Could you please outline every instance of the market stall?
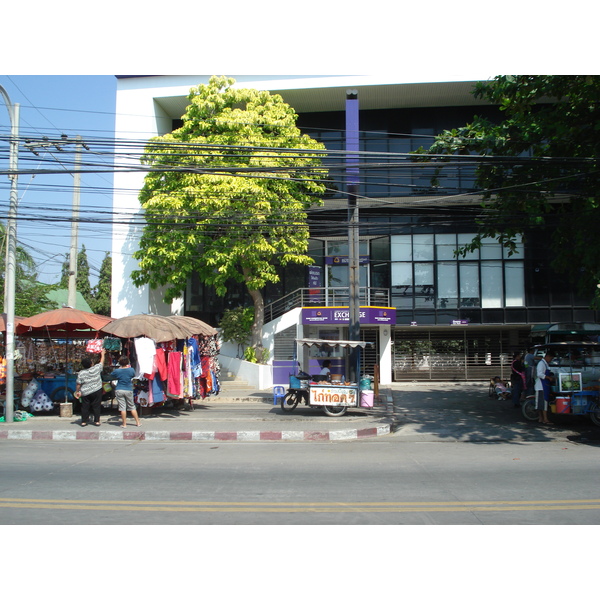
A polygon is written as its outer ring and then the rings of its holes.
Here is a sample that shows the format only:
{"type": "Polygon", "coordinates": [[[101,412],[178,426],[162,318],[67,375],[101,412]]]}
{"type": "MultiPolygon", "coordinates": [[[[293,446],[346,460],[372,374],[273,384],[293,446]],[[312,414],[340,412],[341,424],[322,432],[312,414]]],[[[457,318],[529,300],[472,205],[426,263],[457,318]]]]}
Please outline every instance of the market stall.
{"type": "MultiPolygon", "coordinates": [[[[35,411],[51,411],[59,404],[67,405],[72,403],[76,377],[75,372],[84,356],[88,355],[90,341],[99,337],[99,328],[113,320],[109,317],[67,307],[64,307],[20,319],[15,328],[15,332],[18,338],[15,347],[15,371],[20,387],[22,407],[35,411]]],[[[61,415],[68,416],[72,409],[61,411],[61,415]]],[[[94,345],[101,345],[102,341],[98,339],[94,345]]]]}
{"type": "Polygon", "coordinates": [[[148,315],[131,315],[117,319],[102,327],[101,331],[123,339],[123,353],[128,356],[136,373],[134,398],[144,414],[150,412],[152,408],[169,404],[177,406],[188,402],[190,409],[194,408],[193,401],[219,392],[220,386],[219,382],[220,368],[217,358],[220,348],[217,330],[199,320],[189,317],[148,315]]]}

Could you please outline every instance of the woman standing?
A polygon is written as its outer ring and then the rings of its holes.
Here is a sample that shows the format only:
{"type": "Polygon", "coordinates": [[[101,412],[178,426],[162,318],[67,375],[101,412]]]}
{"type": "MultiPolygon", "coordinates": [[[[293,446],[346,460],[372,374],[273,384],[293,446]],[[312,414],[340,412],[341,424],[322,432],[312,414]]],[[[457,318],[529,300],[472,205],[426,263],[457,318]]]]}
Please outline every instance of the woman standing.
{"type": "Polygon", "coordinates": [[[103,382],[101,376],[106,351],[102,349],[100,360],[97,364],[92,366],[92,362],[90,358],[84,358],[81,362],[83,370],[78,373],[76,383],[75,398],[81,399],[81,415],[82,419],[81,426],[83,427],[87,426],[90,412],[90,407],[94,417],[94,425],[100,426],[100,418],[103,382]]]}
{"type": "Polygon", "coordinates": [[[134,403],[133,392],[133,385],[132,380],[135,375],[135,371],[130,365],[130,360],[126,357],[119,358],[119,367],[110,374],[110,380],[117,380],[115,391],[122,422],[121,427],[126,428],[127,409],[131,412],[132,416],[135,420],[136,426],[140,427],[141,423],[134,403]]]}

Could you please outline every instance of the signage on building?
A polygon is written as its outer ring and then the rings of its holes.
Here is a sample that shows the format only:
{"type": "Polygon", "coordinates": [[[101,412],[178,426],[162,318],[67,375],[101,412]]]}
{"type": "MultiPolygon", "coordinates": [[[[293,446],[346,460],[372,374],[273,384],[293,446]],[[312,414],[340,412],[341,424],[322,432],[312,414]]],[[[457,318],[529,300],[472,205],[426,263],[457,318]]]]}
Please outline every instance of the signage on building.
{"type": "Polygon", "coordinates": [[[453,320],[451,321],[451,325],[468,325],[469,323],[469,319],[463,319],[461,320],[453,320]]]}
{"type": "MultiPolygon", "coordinates": [[[[325,256],[325,264],[332,265],[349,265],[349,256],[325,256]]],[[[369,264],[369,255],[361,255],[359,258],[359,264],[369,264]]]]}
{"type": "MultiPolygon", "coordinates": [[[[349,323],[350,317],[349,309],[346,307],[302,307],[302,324],[345,324],[349,323]]],[[[396,309],[393,307],[360,307],[359,319],[361,324],[373,324],[382,325],[387,324],[396,325],[396,309]]]]}

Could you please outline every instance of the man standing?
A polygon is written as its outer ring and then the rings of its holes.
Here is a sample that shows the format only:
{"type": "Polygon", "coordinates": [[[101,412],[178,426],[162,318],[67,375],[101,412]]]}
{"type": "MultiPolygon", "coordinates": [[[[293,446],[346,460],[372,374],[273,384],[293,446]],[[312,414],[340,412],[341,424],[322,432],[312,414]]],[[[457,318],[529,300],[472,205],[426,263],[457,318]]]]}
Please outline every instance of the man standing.
{"type": "Polygon", "coordinates": [[[553,351],[548,350],[545,355],[538,363],[536,370],[535,390],[536,394],[536,408],[538,411],[538,421],[543,424],[550,425],[554,424],[548,418],[548,404],[550,400],[550,396],[551,388],[554,378],[549,368],[549,364],[555,355],[553,351]]]}

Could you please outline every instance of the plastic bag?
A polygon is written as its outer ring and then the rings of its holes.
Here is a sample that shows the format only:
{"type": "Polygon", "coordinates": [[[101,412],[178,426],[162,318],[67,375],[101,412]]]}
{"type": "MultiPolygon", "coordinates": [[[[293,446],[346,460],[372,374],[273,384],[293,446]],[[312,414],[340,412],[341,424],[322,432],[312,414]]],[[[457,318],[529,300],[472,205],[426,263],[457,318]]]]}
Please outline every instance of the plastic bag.
{"type": "Polygon", "coordinates": [[[103,348],[102,343],[102,339],[95,338],[97,339],[92,339],[87,342],[86,348],[86,352],[96,354],[100,354],[103,348]]]}

